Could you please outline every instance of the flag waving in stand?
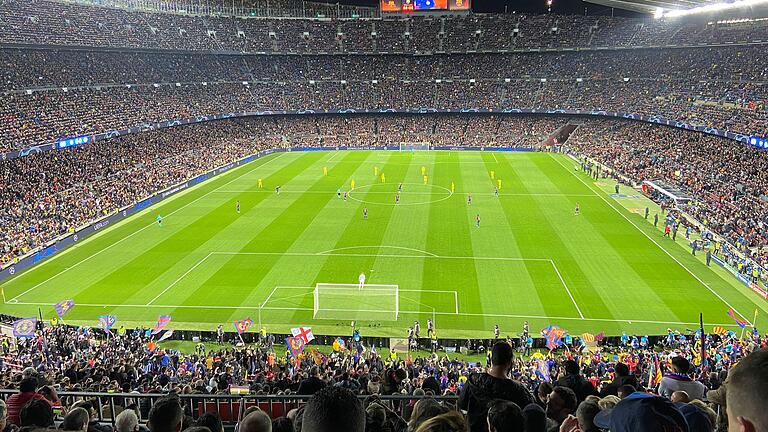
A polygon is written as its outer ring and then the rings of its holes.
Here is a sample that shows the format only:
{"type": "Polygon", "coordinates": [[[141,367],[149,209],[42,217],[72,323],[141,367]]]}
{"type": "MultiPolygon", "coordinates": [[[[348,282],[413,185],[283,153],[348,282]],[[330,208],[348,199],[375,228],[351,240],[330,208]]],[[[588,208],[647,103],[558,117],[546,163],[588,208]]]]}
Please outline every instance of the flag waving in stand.
{"type": "Polygon", "coordinates": [[[247,332],[250,327],[253,323],[253,320],[250,318],[246,318],[248,319],[234,321],[234,326],[239,335],[241,335],[246,332],[247,332]]]}
{"type": "Polygon", "coordinates": [[[65,300],[56,304],[55,303],[54,308],[59,318],[63,318],[64,315],[70,310],[74,307],[75,303],[73,300],[65,300]]]}
{"type": "Polygon", "coordinates": [[[286,344],[290,353],[292,357],[296,358],[302,353],[305,347],[305,342],[303,338],[299,337],[286,337],[286,344]]]}
{"type": "Polygon", "coordinates": [[[299,327],[297,328],[292,328],[291,331],[293,337],[299,337],[304,340],[305,344],[307,344],[315,339],[315,338],[310,327],[299,327]]]}
{"type": "Polygon", "coordinates": [[[162,315],[158,317],[157,323],[155,327],[152,331],[151,334],[153,335],[157,334],[164,329],[168,325],[171,320],[171,316],[169,315],[162,315]]]}

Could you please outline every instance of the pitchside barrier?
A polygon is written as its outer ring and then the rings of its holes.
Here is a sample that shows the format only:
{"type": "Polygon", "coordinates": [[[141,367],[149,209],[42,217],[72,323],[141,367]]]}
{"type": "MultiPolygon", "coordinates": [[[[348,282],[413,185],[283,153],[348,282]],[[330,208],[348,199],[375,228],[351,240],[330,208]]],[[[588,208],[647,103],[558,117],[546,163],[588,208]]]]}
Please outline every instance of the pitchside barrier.
{"type": "MultiPolygon", "coordinates": [[[[186,415],[190,415],[195,421],[205,412],[217,412],[226,426],[232,426],[238,422],[248,408],[256,406],[271,416],[273,419],[284,416],[291,410],[305,405],[312,396],[288,395],[252,395],[242,394],[222,395],[178,394],[186,415]]],[[[167,395],[159,394],[110,393],[67,392],[60,392],[58,395],[64,407],[70,407],[75,401],[84,399],[92,401],[100,423],[115,426],[115,417],[123,408],[134,405],[138,411],[139,422],[144,426],[148,418],[149,411],[156,400],[167,395]]],[[[422,397],[398,395],[378,395],[379,399],[402,416],[405,408],[412,401],[428,397],[433,398],[455,409],[458,396],[426,396],[422,397]]],[[[19,393],[15,390],[0,390],[0,399],[7,400],[11,395],[19,393]]],[[[232,387],[231,392],[247,391],[247,388],[232,387]]],[[[361,402],[368,396],[358,395],[361,402]]],[[[62,420],[61,414],[56,421],[62,420]]]]}

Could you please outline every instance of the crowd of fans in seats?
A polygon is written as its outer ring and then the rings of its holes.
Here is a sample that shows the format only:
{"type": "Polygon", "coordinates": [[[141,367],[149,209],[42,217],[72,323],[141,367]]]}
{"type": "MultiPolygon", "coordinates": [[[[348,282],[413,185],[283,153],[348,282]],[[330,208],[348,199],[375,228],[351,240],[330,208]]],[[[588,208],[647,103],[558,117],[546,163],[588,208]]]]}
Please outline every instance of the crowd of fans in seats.
{"type": "Polygon", "coordinates": [[[425,57],[403,56],[235,56],[0,49],[0,89],[6,92],[0,100],[0,152],[53,142],[58,139],[122,129],[169,120],[227,113],[285,110],[396,109],[560,109],[589,111],[602,110],[655,116],[757,136],[768,136],[768,88],[764,69],[752,67],[753,62],[768,61],[765,50],[758,47],[730,47],[687,50],[634,50],[630,52],[601,52],[482,54],[425,57]]]}
{"type": "MultiPolygon", "coordinates": [[[[747,22],[723,24],[685,21],[650,20],[572,15],[539,15],[515,14],[426,17],[417,16],[395,19],[327,19],[323,20],[295,19],[240,18],[141,12],[124,8],[111,8],[44,0],[4,0],[0,5],[0,20],[6,24],[0,29],[0,42],[47,45],[105,46],[113,47],[206,51],[323,53],[332,52],[456,52],[542,48],[605,47],[718,44],[766,41],[768,22],[747,22]]],[[[281,4],[277,3],[271,10],[280,15],[281,4]]]]}
{"type": "Polygon", "coordinates": [[[589,121],[580,126],[569,138],[567,145],[580,153],[594,158],[639,183],[645,180],[663,180],[692,194],[695,200],[682,208],[702,223],[705,229],[719,233],[742,252],[753,259],[764,269],[768,269],[768,153],[754,147],[713,136],[635,122],[615,121],[589,121]]]}
{"type": "Polygon", "coordinates": [[[404,142],[427,142],[435,146],[502,146],[535,147],[566,123],[566,119],[523,116],[486,116],[436,115],[418,117],[402,115],[376,116],[315,116],[263,117],[230,121],[217,121],[198,125],[143,132],[69,149],[41,153],[0,163],[0,181],[4,186],[0,191],[0,266],[6,266],[57,237],[72,232],[79,227],[143,199],[159,191],[217,167],[269,148],[294,147],[319,147],[398,146],[404,142]]]}
{"type": "Polygon", "coordinates": [[[309,353],[293,358],[268,337],[251,347],[206,350],[205,344],[198,344],[194,355],[148,346],[148,331],[118,329],[108,339],[99,331],[60,325],[46,327],[33,338],[17,339],[13,348],[3,336],[0,388],[19,391],[0,403],[0,422],[7,418],[8,431],[51,427],[63,417],[62,430],[111,432],[113,419],[118,432],[137,432],[139,422],[153,432],[194,431],[224,431],[215,406],[184,401],[190,395],[229,394],[232,388],[246,388],[253,395],[311,396],[307,404],[292,402],[286,414],[264,405],[230,417],[240,421],[239,431],[449,431],[464,432],[507,431],[520,432],[577,431],[648,432],[662,430],[699,432],[728,431],[728,421],[764,424],[766,418],[761,399],[768,386],[768,339],[752,329],[743,339],[734,332],[706,336],[703,363],[699,336],[671,331],[653,347],[647,337],[624,335],[613,343],[588,344],[578,338],[566,338],[559,349],[526,357],[516,355],[511,340],[491,340],[486,363],[464,361],[434,354],[404,353],[383,357],[363,340],[349,340],[347,348],[327,354],[309,353]],[[64,393],[110,392],[123,394],[113,404],[84,396],[69,396],[64,393]],[[169,395],[155,402],[136,396],[144,393],[169,395]],[[390,395],[412,396],[396,403],[381,397],[390,395]],[[250,422],[257,421],[261,429],[248,429],[250,422]]]}

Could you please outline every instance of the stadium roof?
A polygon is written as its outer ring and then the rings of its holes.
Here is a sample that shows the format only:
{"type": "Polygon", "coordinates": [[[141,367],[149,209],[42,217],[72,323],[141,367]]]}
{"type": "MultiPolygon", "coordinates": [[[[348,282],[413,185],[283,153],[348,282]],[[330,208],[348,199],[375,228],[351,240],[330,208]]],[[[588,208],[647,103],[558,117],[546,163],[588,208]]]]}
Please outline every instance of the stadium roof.
{"type": "MultiPolygon", "coordinates": [[[[609,7],[639,12],[652,14],[656,12],[658,8],[662,8],[666,11],[675,10],[687,10],[717,3],[741,3],[734,0],[584,0],[588,2],[609,7]]],[[[747,7],[752,9],[756,6],[760,6],[760,10],[764,8],[766,4],[758,0],[753,0],[749,3],[755,3],[747,7]]]]}

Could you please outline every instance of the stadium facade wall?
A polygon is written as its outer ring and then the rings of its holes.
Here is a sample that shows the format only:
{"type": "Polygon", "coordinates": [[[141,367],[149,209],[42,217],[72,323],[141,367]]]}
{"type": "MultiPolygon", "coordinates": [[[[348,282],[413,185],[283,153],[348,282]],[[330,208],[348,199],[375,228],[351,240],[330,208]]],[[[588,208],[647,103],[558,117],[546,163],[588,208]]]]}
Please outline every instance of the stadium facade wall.
{"type": "Polygon", "coordinates": [[[644,116],[639,114],[598,110],[572,110],[537,108],[533,109],[519,109],[515,108],[499,109],[484,109],[470,108],[457,110],[428,108],[416,108],[412,109],[369,109],[313,110],[240,112],[226,113],[167,121],[151,124],[145,124],[122,130],[116,130],[92,135],[74,136],[60,139],[55,142],[36,145],[19,150],[0,154],[0,161],[18,158],[45,151],[69,148],[93,142],[145,131],[218,120],[274,115],[313,115],[322,114],[326,115],[343,114],[434,114],[438,113],[451,114],[530,114],[592,116],[612,118],[620,118],[656,124],[699,132],[722,137],[745,143],[749,142],[750,136],[722,129],[690,124],[657,116],[644,116]]]}

